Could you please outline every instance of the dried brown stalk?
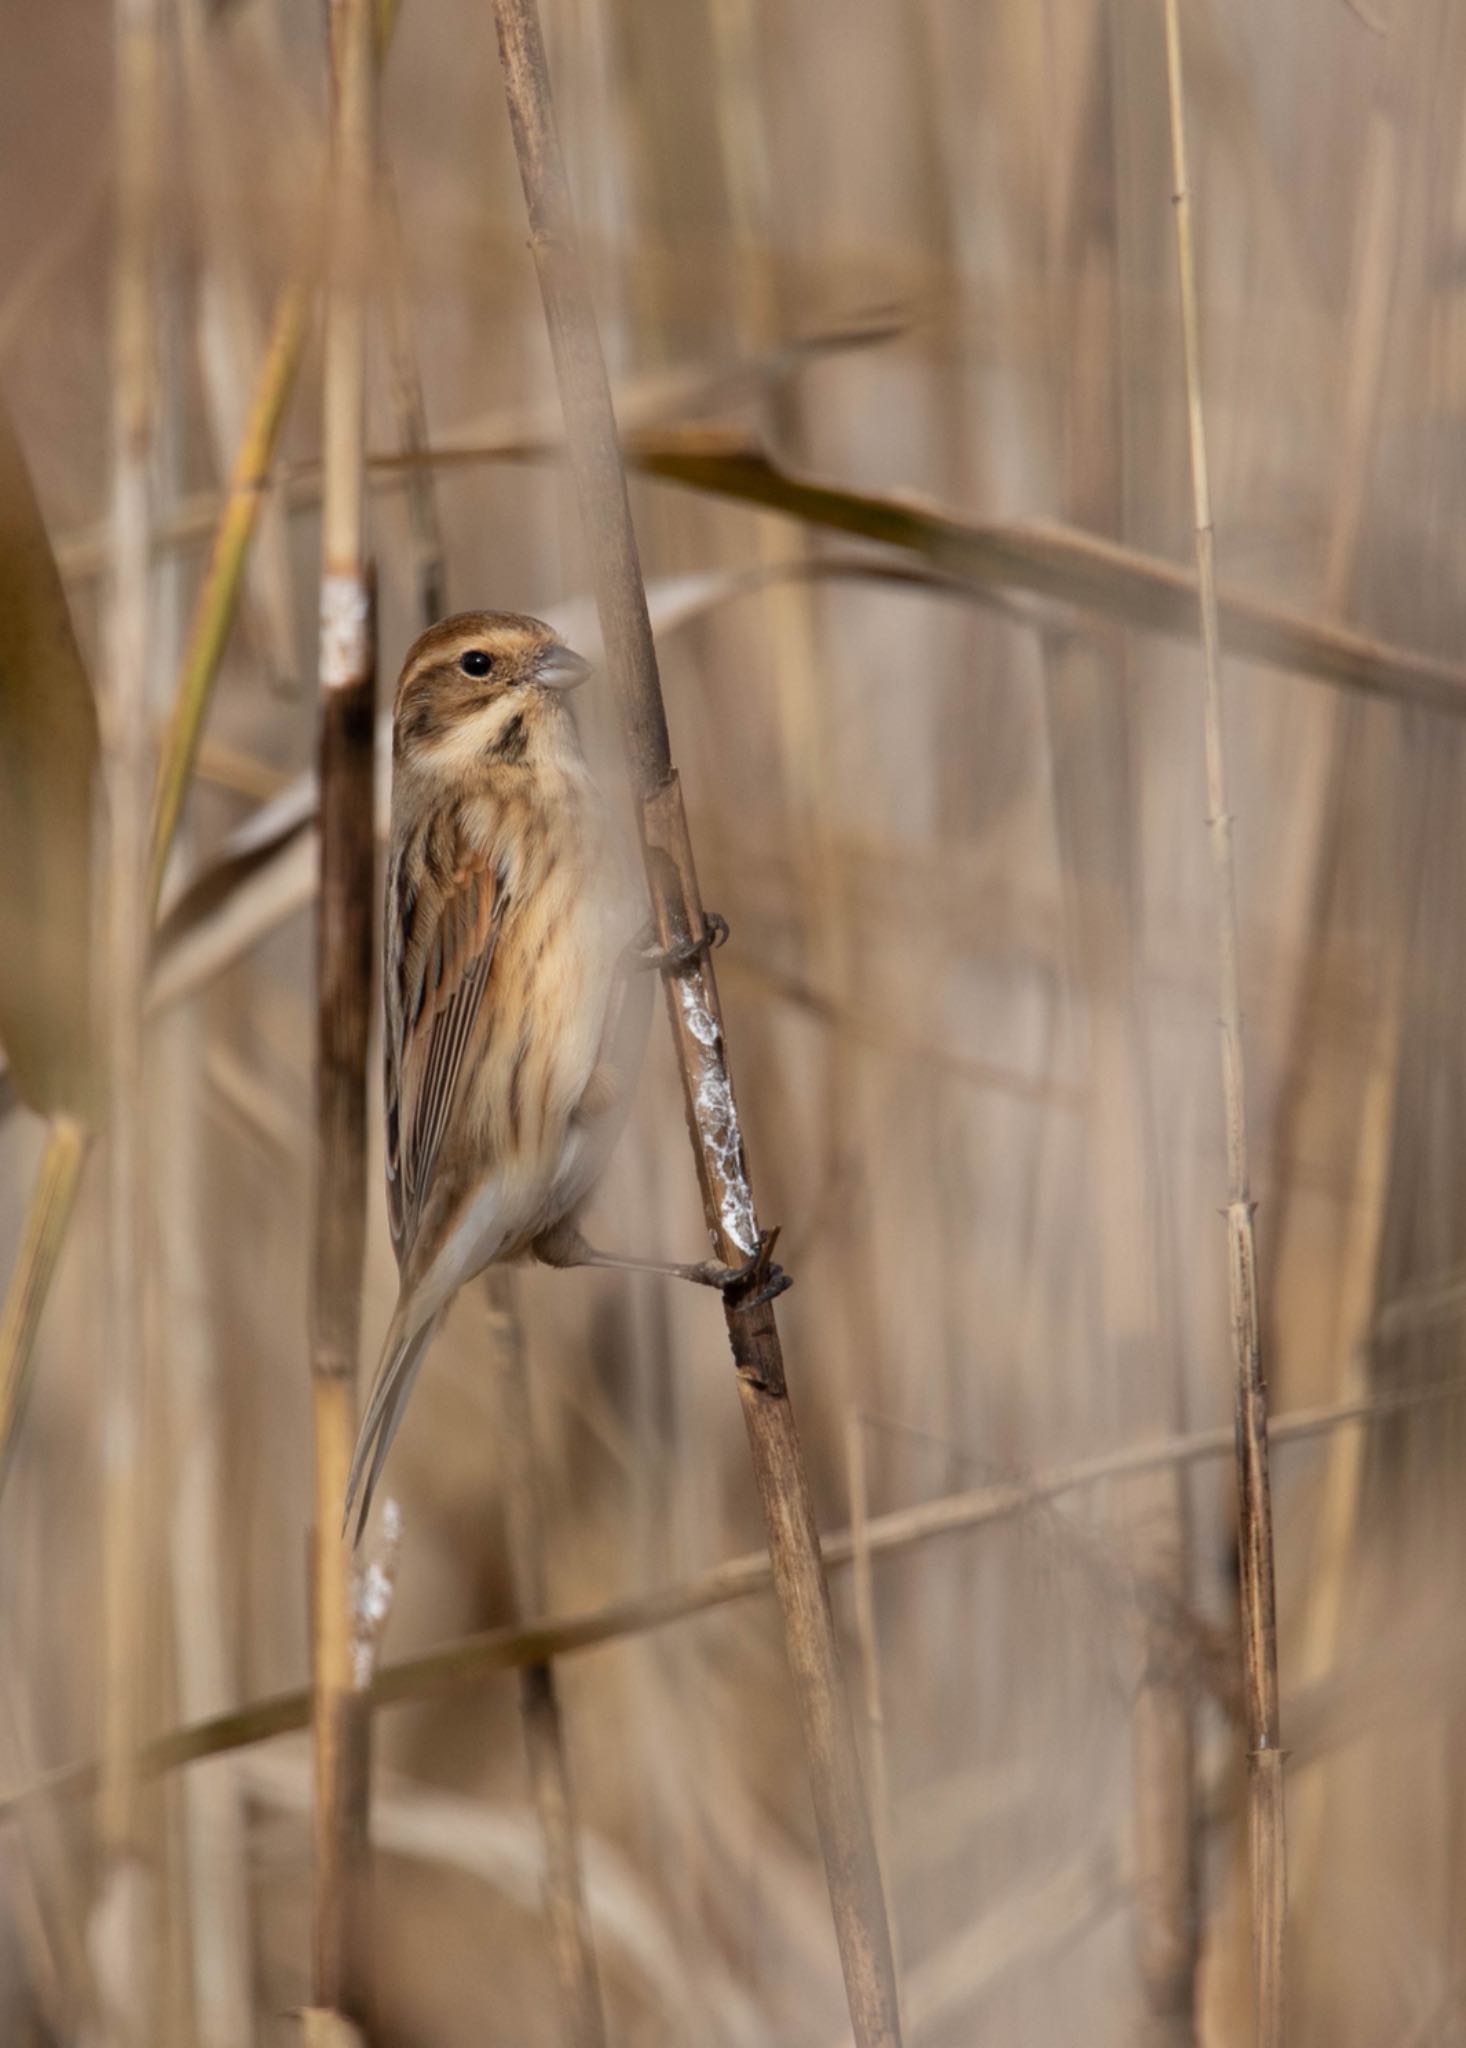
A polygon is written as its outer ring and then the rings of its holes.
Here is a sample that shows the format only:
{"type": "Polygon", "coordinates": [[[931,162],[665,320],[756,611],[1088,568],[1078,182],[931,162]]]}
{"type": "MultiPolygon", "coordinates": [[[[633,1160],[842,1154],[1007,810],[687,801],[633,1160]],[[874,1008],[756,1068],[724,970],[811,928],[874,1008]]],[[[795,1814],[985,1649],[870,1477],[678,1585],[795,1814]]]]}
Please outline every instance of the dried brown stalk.
{"type": "Polygon", "coordinates": [[[317,967],[318,1025],[315,1206],[310,1333],[315,1482],[311,1623],[316,1782],[312,1972],[315,2007],[355,2017],[359,2006],[357,1920],[367,1825],[367,1726],[355,1680],[352,1570],[340,1520],[355,1429],[355,1394],[366,1217],[366,1073],[372,965],[375,644],[371,573],[365,550],[364,489],[367,269],[374,118],[373,22],[369,0],[334,0],[330,265],[325,333],[319,768],[321,799],[317,967]]]}
{"type": "Polygon", "coordinates": [[[1177,248],[1202,636],[1207,797],[1215,883],[1220,967],[1220,1014],[1228,1176],[1227,1236],[1232,1335],[1237,1377],[1237,1441],[1245,1715],[1248,1749],[1255,2017],[1258,2048],[1278,2048],[1282,2033],[1286,1869],[1266,1385],[1262,1368],[1254,1222],[1249,1180],[1239,969],[1239,932],[1220,687],[1220,635],[1203,395],[1178,0],[1165,0],[1165,33],[1177,248]]]}
{"type": "MultiPolygon", "coordinates": [[[[751,1553],[725,1562],[693,1578],[574,1615],[545,1617],[453,1641],[383,1669],[374,1678],[367,1703],[373,1710],[475,1684],[498,1671],[599,1648],[771,1590],[774,1567],[765,1553],[751,1553]]],[[[989,1484],[869,1519],[864,1538],[872,1559],[1013,1519],[1067,1494],[1168,1467],[1213,1462],[1235,1452],[1235,1431],[1229,1425],[1157,1444],[1131,1445],[1028,1480],[989,1484]]],[[[310,1725],[311,1694],[297,1689],[160,1737],[144,1750],[143,1768],[158,1774],[310,1725]]],[[[1379,1396],[1297,1413],[1269,1423],[1272,1444],[1303,1442],[1466,1395],[1466,1379],[1458,1376],[1379,1396]]],[[[32,1784],[0,1793],[0,1824],[10,1820],[32,1799],[91,1793],[100,1778],[95,1763],[52,1770],[32,1784]]],[[[826,1569],[845,1569],[855,1559],[854,1533],[845,1530],[824,1540],[821,1551],[826,1569]]]]}
{"type": "MultiPolygon", "coordinates": [[[[679,784],[675,774],[611,398],[556,137],[542,37],[535,0],[496,0],[495,12],[510,113],[565,419],[567,445],[585,529],[608,669],[617,696],[658,934],[668,947],[702,935],[704,920],[679,784]]],[[[805,1737],[814,1801],[858,2048],[891,2048],[900,2038],[893,1965],[879,1874],[801,1451],[793,1419],[772,1303],[755,1304],[745,1292],[726,1297],[727,1320],[805,1737]]],[[[759,1235],[728,1068],[714,976],[705,955],[667,978],[668,1002],[709,1230],[719,1256],[735,1267],[758,1252],[759,1235]]]]}
{"type": "MultiPolygon", "coordinates": [[[[520,1701],[530,1779],[545,1852],[543,1898],[566,2040],[572,2048],[603,2048],[606,2036],[594,1947],[577,1847],[574,1805],[553,1660],[545,1657],[520,1668],[520,1701]]],[[[516,1606],[523,1617],[543,1612],[546,1602],[542,1522],[538,1491],[530,1394],[521,1326],[515,1311],[509,1276],[500,1273],[489,1280],[497,1356],[499,1473],[516,1606]]]]}

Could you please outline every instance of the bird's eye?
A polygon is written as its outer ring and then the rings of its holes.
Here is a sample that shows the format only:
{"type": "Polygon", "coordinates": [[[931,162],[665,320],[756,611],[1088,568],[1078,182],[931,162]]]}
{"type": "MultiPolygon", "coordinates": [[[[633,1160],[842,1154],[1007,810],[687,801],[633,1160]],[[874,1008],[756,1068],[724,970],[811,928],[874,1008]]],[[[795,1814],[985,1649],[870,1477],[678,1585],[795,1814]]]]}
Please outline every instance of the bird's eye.
{"type": "Polygon", "coordinates": [[[460,655],[459,666],[462,672],[472,678],[481,679],[486,677],[491,673],[493,666],[492,658],[481,649],[471,649],[460,655]]]}

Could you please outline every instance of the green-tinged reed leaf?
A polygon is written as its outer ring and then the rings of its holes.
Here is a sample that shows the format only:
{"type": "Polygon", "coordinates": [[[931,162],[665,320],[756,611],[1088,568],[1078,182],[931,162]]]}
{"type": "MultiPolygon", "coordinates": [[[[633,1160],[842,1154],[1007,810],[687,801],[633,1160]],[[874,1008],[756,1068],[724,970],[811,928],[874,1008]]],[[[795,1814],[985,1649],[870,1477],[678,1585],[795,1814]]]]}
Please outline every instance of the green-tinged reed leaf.
{"type": "Polygon", "coordinates": [[[88,1117],[92,1109],[90,887],[93,788],[99,753],[96,709],[49,540],[21,448],[4,402],[0,400],[0,1036],[18,1092],[37,1112],[88,1117]]]}

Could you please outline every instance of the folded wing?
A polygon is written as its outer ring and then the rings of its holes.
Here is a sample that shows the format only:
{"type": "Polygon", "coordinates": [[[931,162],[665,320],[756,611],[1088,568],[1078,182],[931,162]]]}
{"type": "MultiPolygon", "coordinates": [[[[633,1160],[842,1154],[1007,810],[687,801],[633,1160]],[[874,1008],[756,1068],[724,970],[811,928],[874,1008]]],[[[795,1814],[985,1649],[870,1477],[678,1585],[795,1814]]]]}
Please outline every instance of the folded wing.
{"type": "Polygon", "coordinates": [[[389,876],[384,967],[386,1160],[390,1223],[399,1263],[403,1262],[416,1237],[469,1048],[488,990],[506,900],[502,882],[485,856],[460,835],[431,849],[436,858],[408,858],[411,848],[398,853],[389,876]]]}

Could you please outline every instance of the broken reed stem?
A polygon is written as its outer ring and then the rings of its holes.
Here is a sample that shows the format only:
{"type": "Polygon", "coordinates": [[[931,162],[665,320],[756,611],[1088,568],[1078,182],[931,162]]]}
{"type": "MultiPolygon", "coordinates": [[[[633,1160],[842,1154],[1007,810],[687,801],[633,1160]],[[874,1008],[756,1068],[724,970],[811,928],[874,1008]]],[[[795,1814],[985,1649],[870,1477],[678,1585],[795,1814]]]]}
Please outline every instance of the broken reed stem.
{"type": "MultiPolygon", "coordinates": [[[[530,1781],[544,1848],[543,1903],[568,2048],[604,2048],[606,2036],[595,1952],[578,1853],[574,1804],[556,1678],[551,1658],[529,1661],[520,1668],[520,1703],[530,1781]]],[[[515,1607],[522,1618],[544,1612],[546,1581],[530,1395],[521,1327],[515,1312],[510,1276],[501,1273],[488,1276],[487,1289],[496,1342],[498,1464],[515,1607]]]]}
{"type": "Polygon", "coordinates": [[[328,295],[325,329],[319,767],[321,797],[317,972],[318,1017],[315,1187],[310,1337],[315,1479],[311,1616],[315,1776],[312,1977],[314,2006],[340,2015],[355,2013],[360,1882],[367,1849],[367,1722],[355,1683],[353,1576],[340,1522],[356,1420],[355,1394],[366,1217],[366,1071],[372,974],[375,661],[373,597],[364,537],[366,294],[373,127],[373,20],[368,0],[333,0],[332,173],[328,295]]]}
{"type": "MultiPolygon", "coordinates": [[[[535,0],[495,0],[495,15],[511,120],[531,230],[531,246],[542,293],[610,677],[618,702],[656,922],[662,945],[684,943],[706,929],[680,790],[671,759],[666,720],[611,397],[555,128],[541,29],[535,0]]],[[[802,1456],[791,1410],[774,1310],[731,1293],[725,1299],[727,1321],[804,1733],[814,1802],[857,2048],[893,2048],[901,2040],[892,1957],[880,1878],[802,1456]]],[[[735,1267],[758,1252],[759,1236],[728,1069],[715,982],[708,959],[699,957],[667,979],[667,996],[709,1232],[720,1257],[735,1267]]]]}
{"type": "Polygon", "coordinates": [[[1282,2035],[1286,1868],[1266,1389],[1262,1366],[1253,1210],[1249,1184],[1235,868],[1227,787],[1220,687],[1220,650],[1213,527],[1199,353],[1199,320],[1188,169],[1178,0],[1163,0],[1177,249],[1202,636],[1207,791],[1218,926],[1223,1082],[1228,1173],[1227,1233],[1232,1334],[1237,1376],[1236,1413],[1245,1718],[1249,1755],[1249,1823],[1256,2037],[1258,2048],[1278,2048],[1282,2035]]]}
{"type": "Polygon", "coordinates": [[[118,0],[115,17],[119,174],[113,353],[110,641],[112,734],[107,776],[107,854],[101,888],[106,955],[107,1201],[107,1346],[100,1398],[103,1506],[101,1868],[93,1930],[111,1929],[106,1971],[99,1970],[100,2025],[109,2048],[141,2048],[151,2029],[153,1947],[140,1761],[144,1677],[151,1649],[148,1553],[146,1263],[148,1248],[143,1000],[147,958],[147,807],[151,768],[149,685],[154,635],[151,468],[155,415],[157,177],[162,74],[159,0],[118,0]]]}
{"type": "MultiPolygon", "coordinates": [[[[373,1679],[367,1703],[372,1711],[479,1683],[496,1672],[617,1643],[771,1590],[774,1571],[766,1553],[750,1553],[724,1562],[687,1580],[571,1615],[546,1616],[451,1641],[382,1669],[373,1679]]],[[[865,1543],[873,1558],[904,1553],[915,1547],[1009,1520],[1065,1495],[1166,1467],[1212,1462],[1235,1452],[1235,1432],[1230,1425],[1157,1444],[1131,1445],[1028,1480],[994,1483],[874,1517],[866,1524],[865,1543]]],[[[142,1757],[146,1772],[160,1774],[309,1726],[312,1695],[303,1689],[252,1702],[228,1714],[172,1731],[149,1744],[142,1757]]],[[[1466,1379],[1458,1376],[1383,1396],[1300,1412],[1270,1423],[1271,1443],[1296,1443],[1403,1414],[1420,1405],[1466,1395],[1466,1379]]],[[[30,1801],[91,1793],[99,1780],[95,1763],[56,1769],[25,1787],[0,1792],[0,1825],[13,1820],[30,1801]]],[[[843,1530],[824,1540],[821,1551],[827,1571],[851,1566],[856,1552],[853,1532],[843,1530]]]]}

